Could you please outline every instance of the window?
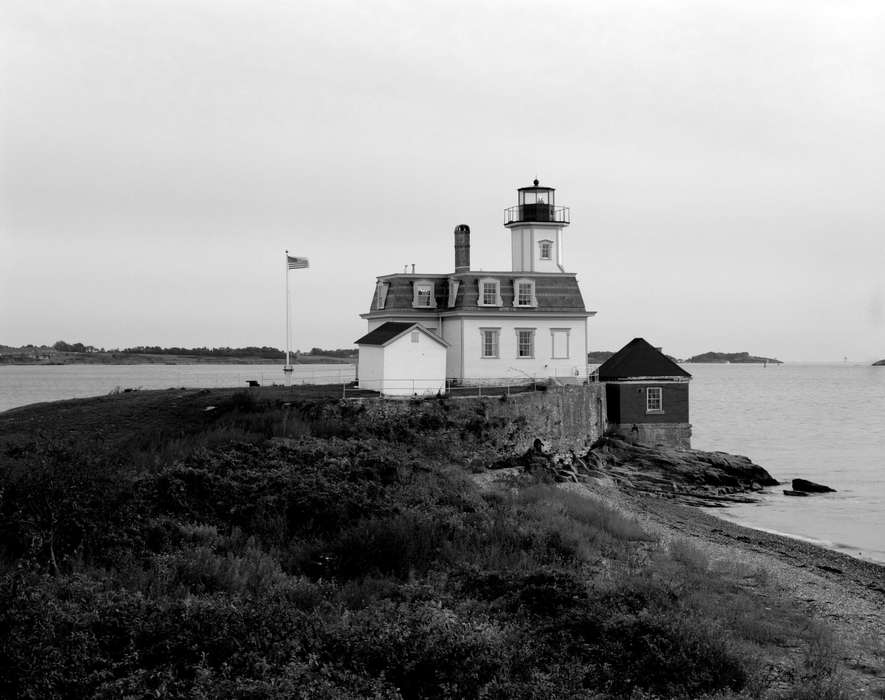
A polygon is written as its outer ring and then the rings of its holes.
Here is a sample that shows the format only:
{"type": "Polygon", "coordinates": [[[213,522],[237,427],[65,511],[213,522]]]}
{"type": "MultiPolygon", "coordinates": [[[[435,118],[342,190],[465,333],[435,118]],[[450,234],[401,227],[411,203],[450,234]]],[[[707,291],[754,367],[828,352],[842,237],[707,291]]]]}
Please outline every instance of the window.
{"type": "Polygon", "coordinates": [[[551,357],[554,359],[567,359],[569,356],[569,339],[570,329],[551,329],[551,342],[552,346],[551,357]]]}
{"type": "Polygon", "coordinates": [[[527,279],[518,279],[514,281],[514,300],[513,305],[516,307],[533,307],[537,306],[537,300],[535,296],[535,281],[527,279]]]}
{"type": "Polygon", "coordinates": [[[420,332],[416,330],[411,332],[411,342],[414,343],[419,343],[419,340],[420,332]]]}
{"type": "Polygon", "coordinates": [[[432,308],[436,307],[436,303],[434,295],[434,286],[432,282],[428,281],[414,281],[413,307],[432,308]]]}
{"type": "Polygon", "coordinates": [[[479,279],[479,289],[478,306],[502,306],[502,301],[500,291],[500,280],[492,278],[479,279]]]}
{"type": "Polygon", "coordinates": [[[548,240],[543,240],[539,242],[540,254],[540,259],[545,260],[550,260],[552,257],[552,241],[548,240]]]}
{"type": "Polygon", "coordinates": [[[647,406],[646,413],[663,413],[662,402],[662,387],[650,387],[646,390],[647,394],[647,406]]]}
{"type": "Polygon", "coordinates": [[[517,343],[517,358],[529,359],[534,357],[534,329],[516,329],[517,343]]]}
{"type": "Polygon", "coordinates": [[[499,333],[500,329],[496,328],[480,328],[481,338],[481,358],[499,358],[499,333]]]}
{"type": "Polygon", "coordinates": [[[423,307],[431,307],[431,289],[417,289],[416,298],[416,305],[423,307]]]}

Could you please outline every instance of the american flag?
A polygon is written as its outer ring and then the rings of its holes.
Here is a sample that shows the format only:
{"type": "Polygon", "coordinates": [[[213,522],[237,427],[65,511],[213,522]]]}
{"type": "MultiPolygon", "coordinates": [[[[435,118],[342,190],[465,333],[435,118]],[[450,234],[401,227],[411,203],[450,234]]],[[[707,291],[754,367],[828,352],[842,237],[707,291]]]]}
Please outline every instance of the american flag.
{"type": "Polygon", "coordinates": [[[287,262],[289,270],[296,269],[309,268],[309,262],[307,258],[290,256],[287,255],[287,262]]]}

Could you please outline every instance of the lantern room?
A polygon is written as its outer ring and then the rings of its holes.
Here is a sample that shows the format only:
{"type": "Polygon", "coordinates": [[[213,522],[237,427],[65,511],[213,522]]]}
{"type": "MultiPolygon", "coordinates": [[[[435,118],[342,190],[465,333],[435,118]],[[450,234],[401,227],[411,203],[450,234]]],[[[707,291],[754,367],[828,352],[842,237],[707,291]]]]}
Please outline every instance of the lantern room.
{"type": "Polygon", "coordinates": [[[540,186],[539,179],[534,179],[533,186],[518,188],[518,205],[505,210],[505,226],[521,223],[545,222],[567,225],[569,221],[569,211],[567,207],[555,207],[555,188],[540,186]]]}

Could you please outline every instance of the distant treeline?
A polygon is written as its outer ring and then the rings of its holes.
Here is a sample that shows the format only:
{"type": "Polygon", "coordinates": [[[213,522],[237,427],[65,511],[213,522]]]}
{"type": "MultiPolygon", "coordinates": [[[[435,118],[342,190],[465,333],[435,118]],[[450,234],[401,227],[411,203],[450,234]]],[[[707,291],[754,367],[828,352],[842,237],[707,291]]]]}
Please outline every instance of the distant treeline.
{"type": "MultiPolygon", "coordinates": [[[[285,352],[276,348],[265,346],[259,347],[251,346],[239,348],[222,347],[218,348],[181,348],[177,347],[163,348],[156,346],[138,346],[121,350],[122,353],[179,355],[192,356],[231,357],[258,357],[270,359],[280,359],[285,358],[285,352]]],[[[315,347],[306,353],[295,352],[296,355],[302,354],[312,356],[350,357],[356,354],[356,350],[344,349],[327,350],[315,347]]]]}
{"type": "Polygon", "coordinates": [[[352,357],[357,355],[357,349],[340,349],[328,350],[314,347],[306,354],[313,356],[322,356],[337,357],[341,358],[346,357],[352,357]]]}
{"type": "MultiPolygon", "coordinates": [[[[280,359],[285,358],[285,352],[276,348],[265,346],[251,346],[235,348],[227,347],[212,348],[204,347],[190,348],[150,346],[138,346],[121,349],[115,349],[107,350],[78,342],[70,343],[63,341],[58,341],[51,347],[58,352],[110,352],[115,353],[212,357],[258,357],[268,359],[280,359]]],[[[302,354],[312,356],[325,356],[343,358],[356,356],[356,349],[338,349],[328,350],[315,347],[306,353],[295,352],[296,355],[302,354]]]]}
{"type": "Polygon", "coordinates": [[[135,346],[118,351],[127,354],[142,354],[215,357],[259,357],[269,359],[281,359],[285,357],[285,353],[278,349],[266,346],[258,347],[252,346],[237,348],[224,347],[216,348],[199,347],[195,348],[189,348],[173,347],[165,348],[157,346],[135,346]]]}

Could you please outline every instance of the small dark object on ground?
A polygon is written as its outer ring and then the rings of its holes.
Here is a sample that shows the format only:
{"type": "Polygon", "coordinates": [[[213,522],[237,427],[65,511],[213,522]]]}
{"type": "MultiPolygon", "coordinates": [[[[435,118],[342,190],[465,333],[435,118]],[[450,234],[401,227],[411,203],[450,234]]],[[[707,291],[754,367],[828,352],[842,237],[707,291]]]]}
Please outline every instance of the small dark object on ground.
{"type": "Polygon", "coordinates": [[[250,387],[259,387],[260,385],[259,381],[255,380],[247,380],[247,385],[250,387]]]}
{"type": "Polygon", "coordinates": [[[817,564],[817,568],[825,571],[838,574],[842,574],[843,570],[837,567],[821,564],[817,564]]]}
{"type": "Polygon", "coordinates": [[[806,480],[797,478],[792,480],[792,486],[793,490],[811,493],[818,493],[835,492],[835,490],[827,486],[806,480]]]}
{"type": "Polygon", "coordinates": [[[806,497],[810,495],[809,493],[802,491],[792,490],[788,490],[784,489],[783,494],[789,496],[795,496],[806,497]]]}

